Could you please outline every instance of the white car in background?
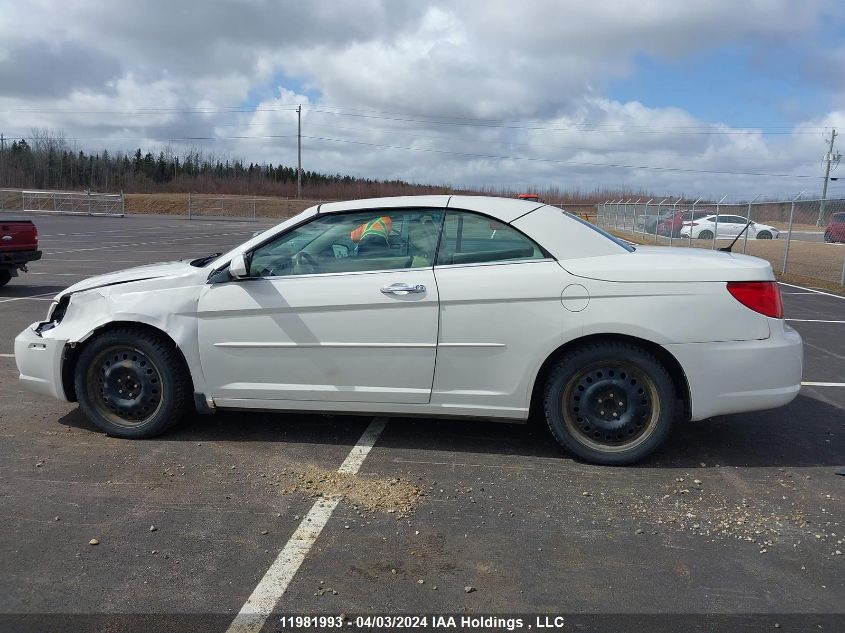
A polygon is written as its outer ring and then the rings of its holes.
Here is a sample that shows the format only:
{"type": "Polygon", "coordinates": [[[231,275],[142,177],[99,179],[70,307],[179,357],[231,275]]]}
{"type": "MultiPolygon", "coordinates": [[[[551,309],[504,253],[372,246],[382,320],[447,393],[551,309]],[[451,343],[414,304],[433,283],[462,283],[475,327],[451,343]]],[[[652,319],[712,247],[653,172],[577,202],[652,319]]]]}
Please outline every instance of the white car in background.
{"type": "MultiPolygon", "coordinates": [[[[682,237],[697,239],[712,240],[715,234],[717,239],[728,239],[737,237],[749,223],[748,218],[740,215],[708,215],[692,221],[685,221],[680,231],[682,237]]],[[[756,222],[752,222],[748,229],[748,237],[755,239],[778,239],[780,231],[774,227],[756,222]]]]}
{"type": "Polygon", "coordinates": [[[784,322],[780,294],[768,261],[711,250],[630,246],[569,213],[543,203],[489,197],[419,196],[330,203],[312,207],[223,255],[137,268],[90,278],[58,294],[44,321],[30,325],[15,340],[15,356],[23,385],[39,393],[78,403],[97,427],[117,437],[142,438],[162,433],[192,409],[206,414],[218,409],[279,410],[526,420],[533,409],[544,415],[555,438],[582,459],[605,464],[626,464],[643,458],[661,445],[676,418],[694,420],[785,405],[799,393],[802,369],[802,339],[784,322]]]}

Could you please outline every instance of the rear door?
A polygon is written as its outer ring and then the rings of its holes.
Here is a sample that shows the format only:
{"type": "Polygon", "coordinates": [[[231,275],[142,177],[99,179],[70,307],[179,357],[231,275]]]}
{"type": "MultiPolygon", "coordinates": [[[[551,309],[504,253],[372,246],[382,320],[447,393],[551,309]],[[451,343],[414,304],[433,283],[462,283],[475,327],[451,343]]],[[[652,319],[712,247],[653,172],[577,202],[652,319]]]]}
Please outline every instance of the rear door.
{"type": "Polygon", "coordinates": [[[536,363],[559,343],[565,319],[578,317],[563,308],[560,298],[569,275],[534,242],[511,226],[472,212],[447,210],[435,270],[440,299],[440,331],[432,403],[451,410],[467,407],[490,407],[491,415],[517,417],[527,414],[527,385],[533,378],[536,363]]]}

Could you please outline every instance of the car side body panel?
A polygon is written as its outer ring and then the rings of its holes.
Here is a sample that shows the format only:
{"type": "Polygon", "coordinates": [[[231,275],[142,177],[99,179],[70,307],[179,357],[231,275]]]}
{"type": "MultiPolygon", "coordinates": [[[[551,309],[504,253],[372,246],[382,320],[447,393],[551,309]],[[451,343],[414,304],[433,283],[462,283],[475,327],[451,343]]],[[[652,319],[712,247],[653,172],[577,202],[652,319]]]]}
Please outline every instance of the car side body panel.
{"type": "Polygon", "coordinates": [[[571,277],[552,259],[523,262],[434,267],[440,294],[440,327],[432,401],[433,407],[480,409],[495,409],[512,412],[513,417],[527,417],[530,400],[530,390],[536,372],[550,353],[564,342],[581,335],[581,318],[578,312],[571,312],[563,307],[561,296],[571,277]]]}
{"type": "Polygon", "coordinates": [[[525,419],[541,365],[559,348],[589,335],[628,336],[661,346],[677,360],[689,382],[693,419],[784,404],[800,389],[801,338],[780,320],[765,317],[741,305],[724,289],[727,281],[772,281],[771,267],[763,260],[700,249],[658,249],[639,246],[635,252],[554,207],[524,201],[466,196],[422,196],[332,203],[315,206],[244,243],[202,269],[182,263],[136,269],[85,280],[58,295],[70,297],[65,319],[39,334],[32,325],[15,339],[15,357],[25,386],[62,399],[62,363],[68,348],[83,343],[99,330],[114,323],[139,323],[160,330],[173,340],[184,355],[197,392],[221,407],[525,419]],[[245,298],[247,284],[272,284],[267,278],[217,283],[208,279],[211,272],[224,270],[235,254],[243,254],[318,214],[400,207],[452,208],[479,212],[511,225],[541,245],[551,258],[440,266],[372,275],[373,284],[358,284],[369,274],[353,273],[288,277],[269,292],[245,298]],[[378,292],[384,278],[423,274],[429,292],[408,321],[378,292]],[[353,363],[337,361],[352,347],[365,351],[353,363]],[[329,277],[337,282],[321,292],[316,280],[329,277]],[[413,367],[403,367],[403,358],[411,358],[413,367]]]}

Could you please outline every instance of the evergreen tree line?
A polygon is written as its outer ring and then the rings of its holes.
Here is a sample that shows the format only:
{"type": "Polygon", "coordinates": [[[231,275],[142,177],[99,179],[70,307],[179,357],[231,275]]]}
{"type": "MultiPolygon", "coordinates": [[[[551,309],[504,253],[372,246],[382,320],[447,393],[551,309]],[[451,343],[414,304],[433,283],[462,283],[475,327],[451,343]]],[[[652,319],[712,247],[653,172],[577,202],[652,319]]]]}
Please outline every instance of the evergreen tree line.
{"type": "MultiPolygon", "coordinates": [[[[20,139],[6,139],[0,152],[0,188],[138,193],[188,193],[296,197],[297,169],[281,164],[245,162],[193,148],[177,150],[167,145],[155,153],[138,148],[130,153],[104,151],[97,153],[88,153],[68,143],[61,132],[49,130],[34,130],[31,137],[20,139]]],[[[302,197],[310,199],[345,199],[382,196],[456,193],[514,196],[524,191],[502,186],[453,189],[446,185],[425,185],[396,180],[361,178],[338,174],[330,175],[304,169],[302,176],[302,197]]],[[[614,189],[586,191],[552,185],[535,191],[550,203],[588,206],[608,199],[631,198],[658,198],[655,194],[614,189]]]]}
{"type": "MultiPolygon", "coordinates": [[[[60,133],[42,131],[24,139],[6,139],[0,152],[0,187],[19,189],[117,191],[129,193],[185,192],[279,196],[296,196],[297,168],[280,164],[245,162],[239,159],[231,159],[193,148],[177,151],[168,145],[155,153],[138,148],[132,153],[102,151],[98,153],[88,153],[69,144],[60,133]]],[[[399,180],[383,180],[365,179],[340,174],[330,175],[303,169],[302,178],[303,197],[317,197],[321,198],[443,192],[444,188],[412,184],[399,180]]]]}

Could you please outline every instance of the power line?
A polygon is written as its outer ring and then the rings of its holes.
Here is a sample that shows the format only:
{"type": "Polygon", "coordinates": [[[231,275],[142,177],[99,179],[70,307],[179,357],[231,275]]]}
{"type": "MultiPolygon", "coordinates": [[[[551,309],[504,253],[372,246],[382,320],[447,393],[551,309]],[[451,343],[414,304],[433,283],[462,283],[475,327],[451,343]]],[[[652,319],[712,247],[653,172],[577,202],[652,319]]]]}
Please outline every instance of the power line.
{"type": "Polygon", "coordinates": [[[303,135],[303,138],[331,142],[346,143],[388,149],[403,150],[490,159],[524,161],[599,167],[634,169],[686,173],[694,173],[775,177],[811,179],[818,179],[820,176],[807,175],[719,170],[701,170],[697,169],[612,163],[604,163],[535,157],[484,154],[425,148],[379,144],[355,140],[303,135]]]}
{"type": "MultiPolygon", "coordinates": [[[[383,144],[347,139],[339,139],[330,137],[301,135],[301,138],[330,142],[350,144],[388,149],[441,154],[448,155],[499,160],[508,160],[598,167],[631,169],[683,173],[695,173],[719,175],[736,175],[789,178],[817,179],[822,177],[813,175],[723,170],[714,170],[614,163],[606,163],[537,157],[488,154],[428,148],[383,144]]],[[[170,137],[166,139],[151,139],[127,137],[67,137],[62,140],[99,140],[103,141],[128,140],[149,140],[157,142],[190,141],[243,140],[295,138],[299,135],[285,135],[190,136],[180,137],[170,137]]],[[[39,140],[39,137],[24,137],[31,140],[39,140]]]]}
{"type": "MultiPolygon", "coordinates": [[[[464,138],[459,141],[465,144],[503,145],[531,149],[550,149],[607,153],[618,153],[641,154],[645,152],[651,155],[660,154],[682,158],[683,155],[671,150],[635,149],[625,149],[611,146],[593,147],[550,144],[524,143],[507,139],[492,139],[464,138]]],[[[326,130],[330,132],[341,131],[365,134],[375,132],[386,134],[410,136],[415,139],[428,139],[451,142],[455,140],[454,136],[418,133],[416,130],[367,127],[328,126],[311,124],[311,129],[326,130]]],[[[270,138],[284,138],[291,135],[212,136],[197,135],[180,137],[168,137],[168,140],[224,140],[270,138]]],[[[152,140],[163,143],[163,138],[156,138],[145,136],[137,137],[63,137],[72,140],[152,140]]],[[[227,128],[282,127],[281,123],[259,123],[211,124],[212,128],[227,128]]],[[[767,157],[736,156],[729,158],[733,161],[761,161],[784,162],[781,158],[767,157]]],[[[144,125],[142,130],[170,128],[170,125],[144,125]]],[[[808,159],[805,164],[811,164],[808,159]]],[[[19,130],[23,128],[10,128],[19,130]]]]}
{"type": "MultiPolygon", "coordinates": [[[[544,120],[539,118],[517,119],[495,119],[450,115],[423,115],[363,108],[328,106],[323,103],[304,107],[306,112],[337,116],[440,125],[527,130],[658,134],[666,130],[676,130],[675,134],[712,135],[749,135],[765,130],[768,135],[810,135],[829,128],[821,126],[805,126],[798,130],[785,126],[746,126],[747,129],[726,129],[711,125],[648,125],[613,123],[575,123],[570,126],[526,125],[530,123],[544,120]]],[[[163,114],[248,114],[264,112],[296,111],[297,107],[286,104],[257,106],[224,106],[213,108],[155,108],[93,109],[83,110],[72,108],[7,108],[6,113],[25,113],[112,114],[146,116],[157,116],[163,114]]]]}
{"type": "MultiPolygon", "coordinates": [[[[422,123],[441,125],[526,130],[580,132],[628,133],[647,134],[661,134],[668,129],[677,130],[679,126],[629,126],[621,124],[576,124],[572,127],[564,127],[533,125],[512,125],[503,123],[460,122],[439,120],[432,118],[413,118],[401,116],[388,116],[353,113],[346,113],[312,107],[307,111],[322,114],[370,119],[422,123]]],[[[691,130],[685,127],[679,128],[686,131],[675,131],[674,134],[695,135],[746,135],[758,133],[761,128],[742,130],[735,130],[715,129],[700,125],[700,129],[691,130]]],[[[766,134],[785,135],[802,135],[817,134],[819,130],[811,131],[809,127],[799,130],[771,131],[766,134]]]]}
{"type": "MultiPolygon", "coordinates": [[[[503,145],[533,149],[551,149],[607,153],[618,153],[641,154],[646,153],[650,155],[661,154],[681,158],[687,158],[675,151],[663,150],[623,149],[609,146],[601,147],[593,147],[524,143],[498,139],[473,139],[460,139],[461,143],[503,145]]],[[[338,131],[344,131],[360,133],[376,132],[393,135],[411,136],[415,139],[428,139],[451,142],[455,140],[454,136],[423,134],[413,131],[382,128],[371,128],[318,125],[310,125],[310,129],[326,130],[331,132],[338,131]]],[[[784,162],[782,158],[764,157],[738,156],[740,157],[730,157],[731,161],[741,160],[758,162],[763,161],[784,162]]],[[[811,164],[808,159],[805,164],[811,164]]]]}

